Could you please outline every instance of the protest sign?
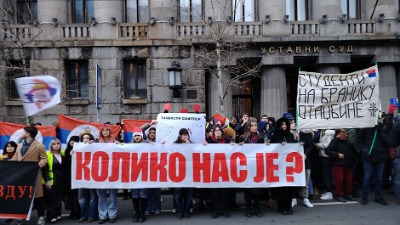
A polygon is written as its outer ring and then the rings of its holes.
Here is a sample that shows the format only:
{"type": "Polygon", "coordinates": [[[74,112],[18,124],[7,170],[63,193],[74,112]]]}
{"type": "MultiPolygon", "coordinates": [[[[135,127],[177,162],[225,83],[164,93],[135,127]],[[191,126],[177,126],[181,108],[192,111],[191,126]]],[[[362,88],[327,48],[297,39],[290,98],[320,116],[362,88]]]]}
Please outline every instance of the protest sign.
{"type": "Polygon", "coordinates": [[[234,187],[241,188],[264,187],[295,186],[305,186],[305,172],[303,146],[299,144],[272,144],[268,145],[262,144],[248,144],[240,145],[220,144],[171,144],[173,145],[144,143],[138,144],[110,144],[98,143],[88,144],[78,143],[74,145],[74,151],[72,163],[72,188],[120,189],[139,188],[191,187],[210,188],[223,188],[234,187]]]}
{"type": "Polygon", "coordinates": [[[189,132],[189,138],[192,143],[203,143],[205,138],[205,126],[206,122],[204,114],[190,113],[160,113],[157,118],[156,133],[157,140],[156,138],[157,143],[163,143],[170,144],[177,140],[178,135],[181,128],[186,128],[189,132]]]}
{"type": "Polygon", "coordinates": [[[39,167],[37,162],[26,162],[4,161],[0,161],[0,170],[2,171],[0,174],[0,207],[0,218],[29,219],[34,197],[36,189],[36,185],[39,167]]]}
{"type": "Polygon", "coordinates": [[[372,127],[376,125],[379,112],[379,81],[378,68],[374,66],[367,69],[347,74],[325,74],[310,72],[300,71],[298,78],[297,111],[297,124],[299,129],[322,129],[345,128],[355,128],[372,127]]]}

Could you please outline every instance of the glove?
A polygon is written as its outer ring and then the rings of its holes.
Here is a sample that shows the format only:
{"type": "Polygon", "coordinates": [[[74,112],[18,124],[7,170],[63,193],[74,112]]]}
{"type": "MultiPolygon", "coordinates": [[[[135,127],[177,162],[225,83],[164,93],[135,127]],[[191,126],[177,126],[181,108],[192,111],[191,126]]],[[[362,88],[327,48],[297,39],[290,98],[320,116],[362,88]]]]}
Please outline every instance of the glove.
{"type": "Polygon", "coordinates": [[[390,104],[388,113],[390,114],[394,114],[394,112],[397,107],[395,104],[390,104]]]}

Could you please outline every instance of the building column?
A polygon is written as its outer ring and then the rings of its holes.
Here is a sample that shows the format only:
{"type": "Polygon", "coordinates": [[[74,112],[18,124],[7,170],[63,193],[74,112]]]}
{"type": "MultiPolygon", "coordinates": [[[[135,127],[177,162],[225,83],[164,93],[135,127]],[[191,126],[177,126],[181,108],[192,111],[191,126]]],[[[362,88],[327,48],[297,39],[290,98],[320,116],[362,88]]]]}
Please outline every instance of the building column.
{"type": "Polygon", "coordinates": [[[387,112],[390,104],[390,98],[393,98],[398,97],[397,92],[398,92],[397,87],[396,70],[394,66],[390,64],[379,64],[378,68],[379,76],[379,92],[382,110],[382,111],[387,112]]]}
{"type": "MultiPolygon", "coordinates": [[[[210,116],[217,114],[221,114],[219,98],[218,84],[216,76],[212,75],[210,75],[209,81],[208,86],[209,84],[208,99],[207,99],[209,106],[209,110],[210,116]]],[[[227,91],[228,93],[225,97],[223,102],[224,104],[224,111],[223,116],[229,118],[233,115],[232,108],[232,90],[229,86],[227,91]]],[[[224,69],[222,81],[227,81],[231,79],[230,75],[226,69],[225,71],[224,69]]],[[[222,85],[223,89],[227,88],[228,82],[223,82],[222,85]]]]}
{"type": "Polygon", "coordinates": [[[112,40],[118,39],[118,26],[111,24],[112,16],[116,18],[117,23],[121,23],[122,21],[123,9],[122,4],[123,6],[122,0],[104,0],[102,1],[94,1],[94,16],[97,20],[98,24],[97,24],[91,28],[91,37],[95,39],[114,39],[112,40]]]}
{"type": "Polygon", "coordinates": [[[52,18],[57,18],[58,23],[63,24],[68,23],[67,15],[68,4],[67,0],[60,0],[56,1],[52,0],[38,0],[38,22],[41,23],[52,22],[52,18]]]}
{"type": "Polygon", "coordinates": [[[264,114],[275,117],[277,119],[281,117],[283,113],[287,111],[287,97],[286,78],[285,71],[283,67],[264,67],[262,70],[261,93],[261,115],[264,114]]]}
{"type": "Polygon", "coordinates": [[[377,1],[367,1],[365,2],[366,6],[366,18],[363,18],[369,20],[373,11],[374,13],[373,19],[375,19],[379,17],[379,14],[384,13],[385,15],[385,17],[397,17],[398,15],[397,9],[397,4],[400,4],[400,3],[395,2],[398,0],[387,0],[383,1],[378,1],[376,7],[376,9],[375,6],[376,2],[377,1]],[[375,7],[375,10],[374,12],[374,10],[375,7]]]}

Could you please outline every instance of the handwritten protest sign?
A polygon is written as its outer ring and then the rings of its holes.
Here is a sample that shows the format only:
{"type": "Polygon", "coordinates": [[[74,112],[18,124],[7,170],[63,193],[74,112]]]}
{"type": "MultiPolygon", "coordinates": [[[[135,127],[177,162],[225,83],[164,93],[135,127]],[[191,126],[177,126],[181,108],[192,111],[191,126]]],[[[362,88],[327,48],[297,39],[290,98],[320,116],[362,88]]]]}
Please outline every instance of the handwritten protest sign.
{"type": "Polygon", "coordinates": [[[301,71],[299,72],[298,81],[297,109],[298,115],[298,129],[355,128],[372,127],[376,125],[379,112],[379,81],[378,68],[374,66],[367,69],[347,74],[325,74],[301,71]]]}
{"type": "Polygon", "coordinates": [[[108,143],[95,143],[91,144],[75,143],[74,148],[75,152],[72,163],[72,188],[109,188],[113,189],[132,188],[194,187],[203,187],[207,188],[216,187],[226,188],[231,187],[240,187],[244,188],[259,187],[305,186],[305,174],[303,145],[297,144],[272,144],[268,145],[262,144],[246,144],[242,145],[218,144],[174,144],[170,145],[145,143],[139,144],[128,144],[120,145],[108,143]]]}
{"type": "Polygon", "coordinates": [[[189,132],[189,138],[192,143],[203,143],[205,138],[205,125],[206,123],[204,114],[190,113],[161,113],[157,115],[156,135],[156,139],[157,143],[161,143],[170,144],[177,140],[178,135],[181,128],[186,128],[189,132]]]}

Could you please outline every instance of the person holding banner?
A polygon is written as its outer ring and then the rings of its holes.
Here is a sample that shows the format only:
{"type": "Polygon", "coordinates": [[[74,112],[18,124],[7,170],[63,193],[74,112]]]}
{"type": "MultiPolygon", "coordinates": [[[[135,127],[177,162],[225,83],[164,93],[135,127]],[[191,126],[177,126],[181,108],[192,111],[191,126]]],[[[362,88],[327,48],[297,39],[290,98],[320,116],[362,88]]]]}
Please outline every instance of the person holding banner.
{"type": "Polygon", "coordinates": [[[61,215],[62,203],[62,196],[64,192],[65,182],[65,174],[66,166],[64,154],[64,151],[61,150],[61,141],[57,138],[50,141],[50,149],[46,152],[47,154],[48,162],[46,168],[46,173],[43,180],[47,190],[45,190],[46,203],[47,207],[46,214],[46,218],[47,222],[54,223],[62,219],[61,215]]]}
{"type": "MultiPolygon", "coordinates": [[[[90,223],[98,219],[98,201],[95,189],[90,189],[82,188],[78,190],[78,199],[81,211],[81,218],[79,219],[79,223],[87,222],[90,223]]],[[[81,141],[85,144],[89,144],[93,143],[95,139],[93,135],[91,133],[85,132],[85,133],[81,134],[81,141]]],[[[70,154],[73,154],[73,150],[72,153],[70,154]]]]}
{"type": "MultiPolygon", "coordinates": [[[[134,223],[141,222],[145,222],[146,218],[145,212],[147,203],[148,194],[147,189],[131,189],[132,202],[134,210],[134,216],[133,221],[134,223]]],[[[134,126],[132,143],[144,143],[143,134],[142,129],[139,127],[135,127],[134,126]]]]}
{"type": "Polygon", "coordinates": [[[344,129],[335,129],[335,136],[332,140],[328,146],[325,151],[327,155],[331,158],[332,166],[332,171],[335,184],[336,200],[343,203],[347,200],[354,201],[351,195],[352,191],[353,175],[352,176],[354,164],[356,159],[357,151],[356,147],[348,140],[348,132],[344,129]]]}
{"type": "MultiPolygon", "coordinates": [[[[293,215],[292,204],[292,197],[293,187],[279,187],[272,189],[272,196],[276,199],[277,203],[278,211],[283,215],[293,215]]],[[[270,140],[271,143],[279,143],[283,144],[290,143],[298,143],[294,135],[290,130],[290,121],[285,117],[281,117],[276,123],[275,129],[273,134],[270,140]]]]}
{"type": "MultiPolygon", "coordinates": [[[[230,189],[215,188],[211,188],[213,189],[210,189],[211,193],[211,202],[213,206],[212,218],[215,219],[220,215],[222,215],[227,218],[230,218],[230,213],[226,210],[228,206],[229,201],[229,197],[233,195],[230,193],[235,191],[235,189],[228,188],[230,189]]],[[[217,125],[213,128],[212,132],[213,136],[207,138],[205,144],[209,143],[212,144],[226,144],[230,143],[236,144],[232,140],[226,137],[225,138],[224,132],[221,126],[217,125]]]]}
{"type": "Polygon", "coordinates": [[[71,170],[72,164],[71,153],[73,149],[74,143],[78,143],[80,139],[79,140],[79,136],[72,136],[69,140],[67,144],[67,146],[65,150],[65,163],[66,167],[65,174],[66,189],[65,194],[65,208],[71,210],[71,211],[68,218],[71,220],[71,219],[76,220],[80,218],[80,208],[78,198],[78,190],[76,189],[72,190],[71,187],[71,175],[72,177],[71,170]]]}
{"type": "MultiPolygon", "coordinates": [[[[22,143],[17,146],[16,152],[11,160],[14,161],[31,161],[38,162],[38,167],[42,168],[46,165],[47,161],[47,157],[45,147],[35,139],[38,133],[37,128],[32,126],[23,127],[23,131],[20,137],[23,141],[22,143]]],[[[37,185],[35,195],[34,204],[37,210],[39,218],[37,224],[40,225],[44,225],[45,221],[44,217],[45,215],[45,205],[43,196],[43,187],[41,182],[42,180],[42,173],[40,170],[37,179],[37,185]]],[[[18,222],[17,220],[13,222],[18,222]]]]}
{"type": "MultiPolygon", "coordinates": [[[[108,220],[110,220],[110,223],[115,223],[117,215],[118,210],[117,195],[118,189],[97,189],[96,192],[98,196],[98,206],[99,220],[100,218],[99,224],[104,224],[108,220]],[[107,202],[107,191],[109,195],[109,202],[107,202]]],[[[113,130],[109,124],[104,124],[99,131],[99,143],[114,143],[118,141],[114,138],[113,130]]]]}
{"type": "MultiPolygon", "coordinates": [[[[254,118],[248,118],[247,120],[245,116],[243,117],[247,122],[244,124],[243,135],[240,136],[238,141],[240,145],[245,144],[243,143],[250,144],[261,143],[265,143],[264,138],[258,133],[258,129],[257,120],[254,118]]],[[[246,204],[246,212],[245,216],[248,218],[252,217],[253,213],[252,208],[252,201],[253,203],[254,213],[257,217],[261,217],[262,215],[260,210],[261,192],[262,189],[258,188],[248,188],[244,189],[244,196],[246,204]]]]}
{"type": "MultiPolygon", "coordinates": [[[[180,220],[183,218],[189,219],[190,217],[190,210],[192,205],[193,195],[193,188],[175,188],[173,189],[174,197],[174,203],[176,210],[177,215],[177,219],[180,220]]],[[[179,134],[177,140],[173,143],[184,144],[190,144],[191,142],[189,136],[189,132],[186,128],[182,128],[179,130],[179,134]]]]}

